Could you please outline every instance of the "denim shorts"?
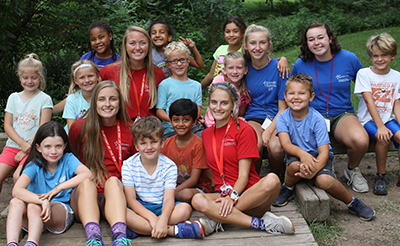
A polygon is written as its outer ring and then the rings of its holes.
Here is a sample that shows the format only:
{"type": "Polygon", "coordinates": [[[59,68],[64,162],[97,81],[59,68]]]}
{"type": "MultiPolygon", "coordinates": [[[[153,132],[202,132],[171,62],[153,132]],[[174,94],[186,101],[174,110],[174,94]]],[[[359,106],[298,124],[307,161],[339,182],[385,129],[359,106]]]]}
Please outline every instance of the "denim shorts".
{"type": "MultiPolygon", "coordinates": [[[[393,142],[396,149],[398,149],[400,144],[394,141],[394,136],[399,130],[400,132],[400,126],[397,121],[393,119],[393,120],[388,121],[385,125],[393,134],[392,138],[391,139],[393,142]]],[[[368,134],[370,138],[371,139],[375,141],[376,141],[375,136],[377,132],[377,127],[374,121],[372,120],[363,125],[368,134]]]]}

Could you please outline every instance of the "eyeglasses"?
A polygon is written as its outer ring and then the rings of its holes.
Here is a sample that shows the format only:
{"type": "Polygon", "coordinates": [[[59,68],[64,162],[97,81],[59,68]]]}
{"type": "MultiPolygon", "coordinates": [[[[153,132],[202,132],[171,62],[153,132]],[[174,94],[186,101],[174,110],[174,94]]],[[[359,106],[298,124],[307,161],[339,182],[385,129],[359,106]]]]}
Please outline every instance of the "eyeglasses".
{"type": "Polygon", "coordinates": [[[178,64],[176,63],[181,62],[183,64],[187,62],[188,62],[189,59],[187,58],[182,58],[178,59],[175,59],[167,61],[165,61],[173,64],[178,64]]]}

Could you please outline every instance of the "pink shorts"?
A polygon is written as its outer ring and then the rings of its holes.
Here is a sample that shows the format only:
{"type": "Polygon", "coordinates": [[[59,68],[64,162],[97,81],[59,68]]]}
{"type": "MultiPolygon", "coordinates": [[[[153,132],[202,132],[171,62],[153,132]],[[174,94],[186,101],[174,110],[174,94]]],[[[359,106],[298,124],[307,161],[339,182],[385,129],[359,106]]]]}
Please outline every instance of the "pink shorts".
{"type": "Polygon", "coordinates": [[[21,150],[16,148],[10,147],[5,147],[2,152],[0,156],[0,163],[3,163],[16,167],[19,165],[23,165],[25,162],[28,156],[27,154],[23,159],[22,159],[20,163],[15,162],[15,157],[21,150]]]}

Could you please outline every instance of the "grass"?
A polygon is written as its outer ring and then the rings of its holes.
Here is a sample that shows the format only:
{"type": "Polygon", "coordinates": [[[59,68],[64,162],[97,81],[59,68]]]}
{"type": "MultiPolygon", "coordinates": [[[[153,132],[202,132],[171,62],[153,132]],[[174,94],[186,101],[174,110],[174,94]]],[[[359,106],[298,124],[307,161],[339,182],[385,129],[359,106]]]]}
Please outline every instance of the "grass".
{"type": "Polygon", "coordinates": [[[330,218],[326,221],[322,222],[314,222],[309,224],[309,226],[310,230],[313,235],[315,240],[318,244],[319,245],[329,245],[335,242],[337,238],[343,235],[344,235],[344,230],[337,224],[336,220],[330,218]]]}

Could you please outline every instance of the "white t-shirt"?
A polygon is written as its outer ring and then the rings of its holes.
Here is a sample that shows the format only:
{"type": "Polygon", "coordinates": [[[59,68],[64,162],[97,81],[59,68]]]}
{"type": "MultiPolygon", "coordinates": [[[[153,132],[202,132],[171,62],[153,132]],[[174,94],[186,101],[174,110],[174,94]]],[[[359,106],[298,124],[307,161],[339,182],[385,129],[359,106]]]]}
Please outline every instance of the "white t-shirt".
{"type": "Polygon", "coordinates": [[[390,69],[389,73],[384,75],[379,75],[373,72],[370,67],[368,68],[364,68],[359,70],[357,74],[356,79],[354,94],[360,98],[357,117],[362,125],[363,125],[372,120],[373,120],[369,112],[365,101],[362,95],[363,92],[371,92],[378,112],[384,124],[393,119],[394,119],[394,115],[392,114],[395,100],[399,99],[400,97],[399,91],[400,87],[400,74],[397,70],[390,69]]]}

